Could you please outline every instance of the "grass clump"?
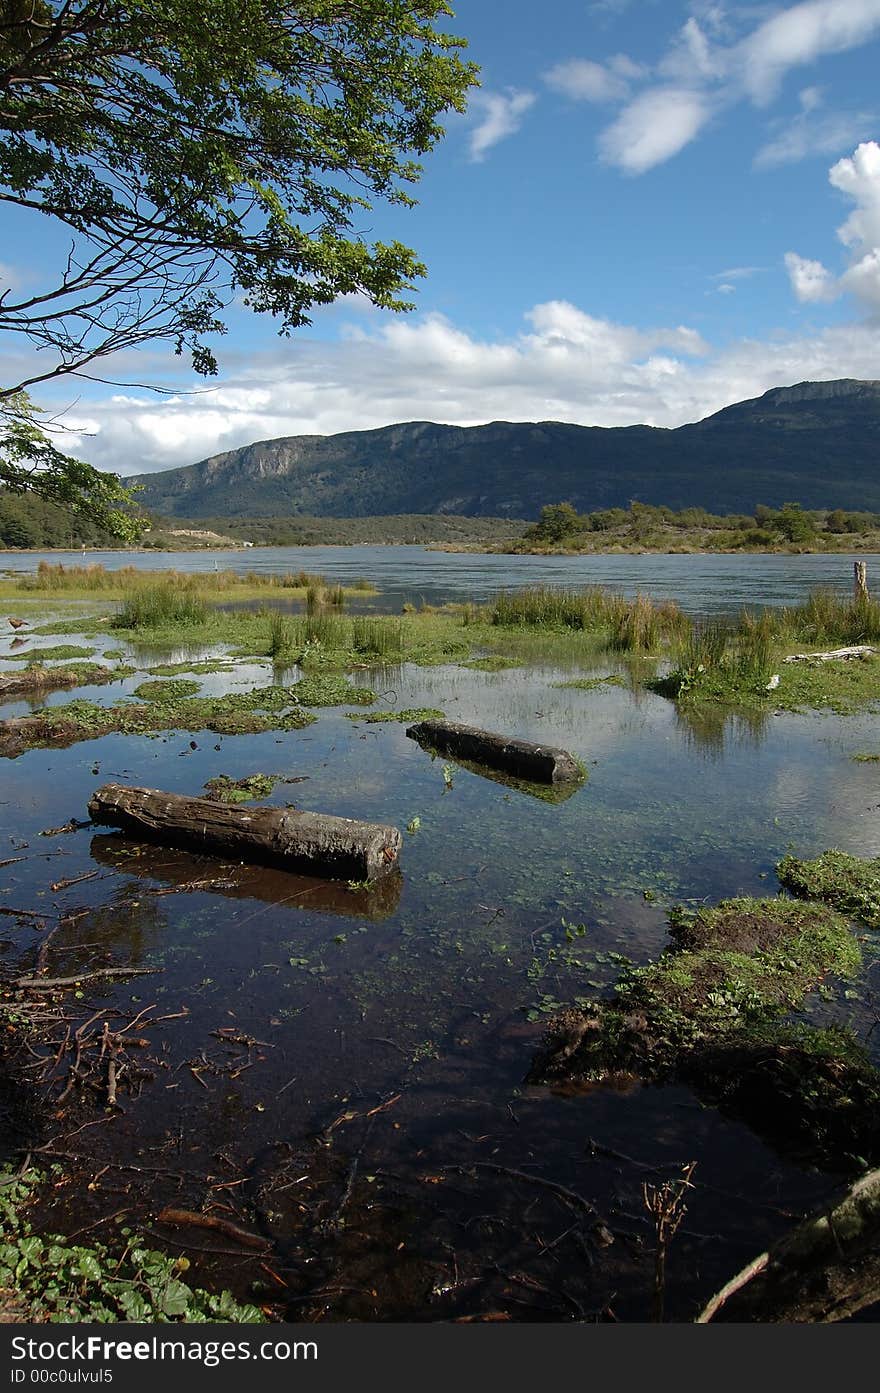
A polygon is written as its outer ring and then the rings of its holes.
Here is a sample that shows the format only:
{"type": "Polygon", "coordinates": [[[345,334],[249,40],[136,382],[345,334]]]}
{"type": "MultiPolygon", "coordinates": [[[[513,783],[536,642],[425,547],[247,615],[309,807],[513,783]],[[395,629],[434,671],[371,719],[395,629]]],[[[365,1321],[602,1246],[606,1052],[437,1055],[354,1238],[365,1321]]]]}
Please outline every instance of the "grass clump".
{"type": "Polygon", "coordinates": [[[122,1226],[113,1245],[98,1241],[84,1245],[59,1235],[34,1233],[27,1211],[44,1185],[61,1174],[61,1167],[55,1166],[48,1177],[32,1170],[22,1176],[0,1175],[0,1304],[9,1308],[17,1321],[38,1323],[107,1322],[218,1322],[263,1323],[266,1318],[260,1307],[238,1303],[227,1290],[214,1295],[181,1280],[190,1265],[186,1257],[175,1258],[147,1247],[133,1230],[122,1226]]]}
{"type": "Polygon", "coordinates": [[[842,912],[860,920],[872,928],[880,928],[880,858],[860,858],[836,849],[829,849],[813,860],[801,860],[790,855],[784,858],[777,866],[777,873],[782,884],[795,895],[805,899],[824,901],[842,912]]]}
{"type": "Polygon", "coordinates": [[[646,652],[655,650],[662,641],[685,630],[689,623],[675,603],[670,601],[656,602],[641,594],[630,600],[598,587],[587,587],[582,590],[557,589],[552,587],[534,587],[512,592],[501,592],[489,608],[488,616],[491,624],[501,627],[525,627],[561,630],[604,631],[609,647],[617,651],[646,652]]]}
{"type": "Polygon", "coordinates": [[[208,780],[205,785],[209,797],[215,801],[231,804],[236,804],[268,797],[273,790],[279,776],[257,773],[236,780],[227,775],[223,774],[208,780]]]}
{"type": "Polygon", "coordinates": [[[172,583],[167,582],[142,587],[129,593],[125,599],[122,607],[111,623],[114,629],[153,630],[165,627],[201,627],[206,623],[208,616],[208,607],[204,599],[193,590],[182,589],[172,583]]]}
{"type": "Polygon", "coordinates": [[[386,617],[356,617],[352,620],[351,633],[351,647],[357,655],[400,660],[404,657],[406,648],[403,625],[400,620],[386,617]]]}
{"type": "Polygon", "coordinates": [[[856,598],[827,589],[818,589],[811,592],[805,602],[799,606],[782,608],[776,616],[776,629],[781,638],[813,644],[851,646],[880,640],[880,601],[870,598],[856,598]]]}
{"type": "Polygon", "coordinates": [[[194,696],[199,692],[201,685],[198,681],[182,679],[170,679],[143,682],[135,689],[133,694],[142,700],[163,703],[175,702],[183,698],[194,696]]]}

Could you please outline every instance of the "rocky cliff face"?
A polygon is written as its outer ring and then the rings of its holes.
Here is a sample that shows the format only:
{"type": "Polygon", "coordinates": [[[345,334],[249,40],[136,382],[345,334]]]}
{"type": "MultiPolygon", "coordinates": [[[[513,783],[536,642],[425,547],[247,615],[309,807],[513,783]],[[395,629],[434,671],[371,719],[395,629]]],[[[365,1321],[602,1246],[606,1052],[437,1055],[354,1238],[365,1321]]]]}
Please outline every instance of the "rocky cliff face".
{"type": "Polygon", "coordinates": [[[751,512],[759,501],[773,506],[794,499],[809,507],[835,506],[880,511],[880,382],[846,379],[776,388],[755,399],[731,405],[703,421],[671,430],[640,426],[607,429],[554,422],[522,423],[499,422],[468,428],[413,421],[370,431],[260,441],[184,468],[140,477],[144,506],[173,517],[303,515],[350,517],[406,513],[453,513],[472,516],[535,517],[543,504],[568,499],[581,511],[626,504],[633,498],[677,508],[698,505],[717,511],[751,512]]]}

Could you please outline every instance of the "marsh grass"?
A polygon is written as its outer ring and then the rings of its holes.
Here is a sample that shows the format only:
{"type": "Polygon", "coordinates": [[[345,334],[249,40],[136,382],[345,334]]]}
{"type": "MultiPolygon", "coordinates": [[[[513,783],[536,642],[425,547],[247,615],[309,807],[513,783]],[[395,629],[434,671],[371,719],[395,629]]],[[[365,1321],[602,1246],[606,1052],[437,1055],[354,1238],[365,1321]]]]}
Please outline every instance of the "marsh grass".
{"type": "Polygon", "coordinates": [[[384,617],[356,617],[352,620],[351,633],[351,645],[354,651],[359,654],[398,659],[404,657],[406,646],[403,624],[400,620],[384,617]]]}
{"type": "Polygon", "coordinates": [[[166,581],[142,586],[126,595],[121,609],[112,622],[112,627],[120,629],[159,629],[167,626],[200,627],[207,622],[209,611],[206,601],[191,588],[179,588],[176,584],[166,581]]]}
{"type": "Polygon", "coordinates": [[[795,607],[786,607],[774,612],[772,621],[775,637],[781,642],[802,642],[812,644],[825,644],[852,645],[880,640],[880,601],[871,598],[858,599],[827,589],[818,589],[811,592],[803,604],[795,607]]]}
{"type": "MultiPolygon", "coordinates": [[[[642,653],[654,651],[665,641],[686,631],[689,626],[687,619],[673,601],[654,601],[641,593],[631,600],[597,586],[577,590],[537,587],[500,593],[488,610],[488,621],[497,627],[544,628],[550,630],[605,631],[609,647],[616,651],[642,653]]],[[[474,623],[476,616],[462,616],[465,624],[474,623]]]]}

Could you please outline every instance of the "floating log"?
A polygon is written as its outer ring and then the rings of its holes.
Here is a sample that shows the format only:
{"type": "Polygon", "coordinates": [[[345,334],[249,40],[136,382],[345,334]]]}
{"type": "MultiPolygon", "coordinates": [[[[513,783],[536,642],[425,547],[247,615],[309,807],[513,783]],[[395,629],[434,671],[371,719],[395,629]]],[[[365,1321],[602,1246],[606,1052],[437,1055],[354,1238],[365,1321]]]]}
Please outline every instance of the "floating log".
{"type": "Polygon", "coordinates": [[[819,662],[848,660],[866,658],[874,656],[876,649],[870,645],[857,645],[821,652],[799,653],[788,656],[782,661],[786,663],[801,662],[819,662]]]}
{"type": "Polygon", "coordinates": [[[531,782],[551,784],[581,782],[584,776],[583,768],[569,752],[555,747],[514,739],[467,725],[438,720],[424,720],[408,728],[405,734],[424,747],[478,764],[483,764],[531,782]]]}
{"type": "Polygon", "coordinates": [[[150,789],[108,784],[95,791],[87,807],[93,822],[120,827],[147,839],[340,880],[366,882],[383,876],[396,864],[403,838],[397,828],[300,810],[223,804],[203,797],[191,797],[150,789]]]}

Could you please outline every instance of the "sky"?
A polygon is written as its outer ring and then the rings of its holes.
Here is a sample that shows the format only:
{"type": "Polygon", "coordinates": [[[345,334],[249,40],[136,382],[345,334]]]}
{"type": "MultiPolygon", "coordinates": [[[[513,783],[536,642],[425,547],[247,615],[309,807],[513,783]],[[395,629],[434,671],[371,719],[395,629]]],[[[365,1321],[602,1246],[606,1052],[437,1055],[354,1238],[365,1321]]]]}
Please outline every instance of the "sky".
{"type": "MultiPolygon", "coordinates": [[[[369,235],[412,245],[429,268],[409,315],[391,315],[353,297],[315,313],[313,323],[284,340],[271,320],[233,308],[216,378],[199,380],[166,345],[156,344],[99,368],[117,382],[160,383],[172,394],[69,380],[33,392],[38,403],[62,416],[67,450],[122,475],[177,467],[264,438],[368,429],[411,419],[470,425],[495,420],[557,420],[592,425],[680,425],[777,386],[808,380],[880,375],[880,0],[807,0],[789,5],[663,0],[452,0],[456,18],[445,27],[466,38],[482,73],[466,114],[447,117],[445,139],[425,160],[416,209],[376,207],[363,224],[369,235]]],[[[59,239],[22,214],[0,217],[0,279],[27,286],[59,255],[59,239]]],[[[15,370],[16,346],[0,340],[0,378],[15,370]]]]}

